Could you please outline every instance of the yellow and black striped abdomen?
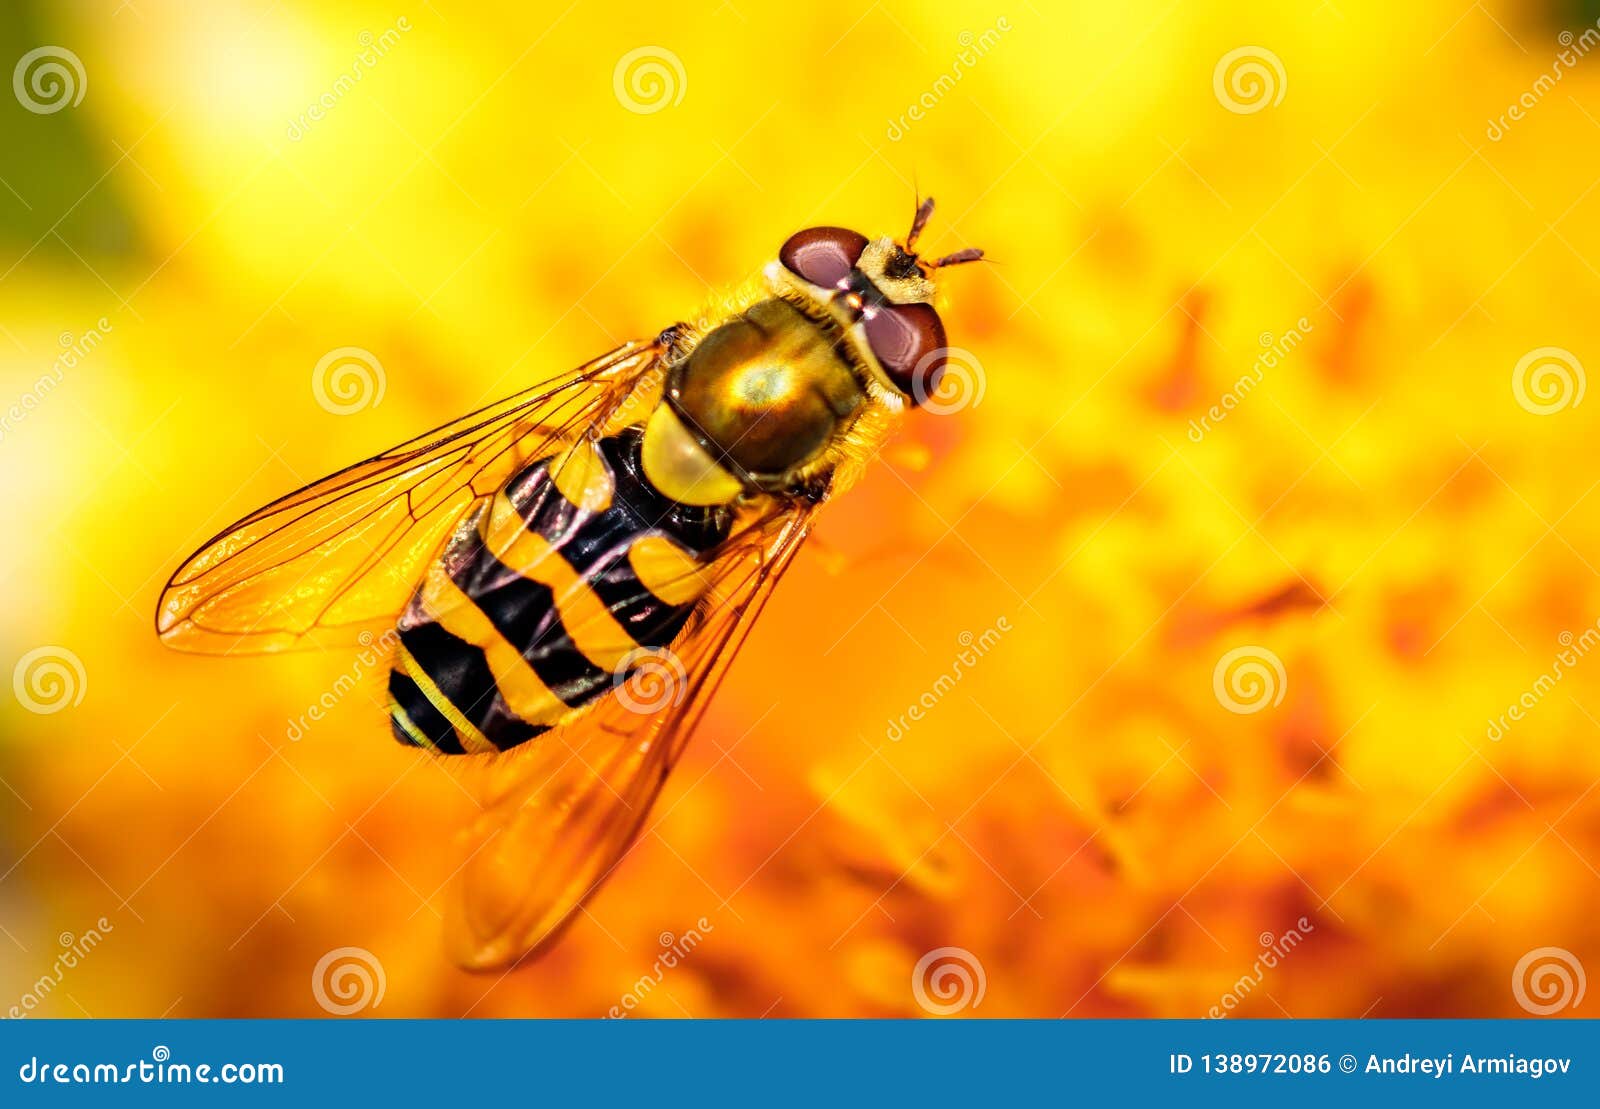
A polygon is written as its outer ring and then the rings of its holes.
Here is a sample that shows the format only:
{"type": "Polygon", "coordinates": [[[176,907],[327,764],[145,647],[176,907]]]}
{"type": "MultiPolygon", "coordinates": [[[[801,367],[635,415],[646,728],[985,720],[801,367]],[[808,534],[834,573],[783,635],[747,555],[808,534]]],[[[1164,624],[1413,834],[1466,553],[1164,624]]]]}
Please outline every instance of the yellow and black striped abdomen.
{"type": "Polygon", "coordinates": [[[395,738],[447,754],[505,750],[535,737],[611,689],[618,669],[633,651],[670,646],[705,589],[705,562],[730,529],[728,510],[687,506],[663,497],[644,477],[639,464],[640,432],[632,428],[562,461],[552,476],[550,458],[527,467],[460,529],[426,576],[399,622],[400,644],[388,684],[395,738]]]}

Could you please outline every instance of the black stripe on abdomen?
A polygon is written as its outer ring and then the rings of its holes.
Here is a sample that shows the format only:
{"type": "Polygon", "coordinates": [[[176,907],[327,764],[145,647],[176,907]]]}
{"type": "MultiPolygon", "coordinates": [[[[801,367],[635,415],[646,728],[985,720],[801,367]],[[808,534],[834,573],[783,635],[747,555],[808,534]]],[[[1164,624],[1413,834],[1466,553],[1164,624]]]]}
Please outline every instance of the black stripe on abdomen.
{"type": "Polygon", "coordinates": [[[530,530],[547,539],[579,574],[586,575],[609,556],[625,552],[634,539],[653,530],[667,536],[691,555],[704,554],[728,536],[733,514],[726,506],[691,506],[674,501],[657,491],[644,476],[640,456],[642,436],[639,428],[629,428],[597,444],[613,477],[612,505],[600,512],[589,514],[573,505],[554,488],[549,475],[549,459],[530,466],[509,483],[505,492],[530,530]]]}
{"type": "Polygon", "coordinates": [[[520,652],[543,683],[561,702],[574,709],[587,703],[613,680],[610,672],[594,665],[575,644],[562,622],[551,587],[525,577],[507,567],[481,544],[459,565],[453,568],[450,576],[508,642],[520,652]]]}
{"type": "MultiPolygon", "coordinates": [[[[459,754],[465,751],[455,730],[410,677],[395,668],[390,671],[388,691],[395,706],[435,749],[442,753],[459,754]]],[[[404,745],[418,746],[416,739],[404,729],[398,720],[391,717],[391,727],[396,739],[404,745]]]]}
{"type": "MultiPolygon", "coordinates": [[[[459,715],[478,730],[495,747],[505,750],[547,730],[544,726],[530,724],[512,712],[501,695],[482,649],[457,637],[436,623],[427,622],[401,629],[401,644],[459,715]]],[[[434,715],[449,729],[449,722],[435,709],[434,715]]],[[[462,739],[450,728],[459,751],[462,739]]]]}
{"type": "Polygon", "coordinates": [[[660,599],[641,582],[626,556],[619,558],[595,574],[589,583],[595,594],[636,642],[646,648],[668,647],[681,630],[693,609],[693,604],[673,605],[660,599]]]}

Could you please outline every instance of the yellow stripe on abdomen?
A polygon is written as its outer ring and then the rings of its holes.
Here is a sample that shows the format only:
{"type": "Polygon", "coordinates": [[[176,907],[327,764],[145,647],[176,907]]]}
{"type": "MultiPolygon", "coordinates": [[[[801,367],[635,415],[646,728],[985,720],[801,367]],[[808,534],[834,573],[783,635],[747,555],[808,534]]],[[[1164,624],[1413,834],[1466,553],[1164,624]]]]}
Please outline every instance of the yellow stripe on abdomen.
{"type": "Polygon", "coordinates": [[[528,579],[546,586],[551,592],[559,619],[568,636],[591,664],[605,671],[614,671],[623,658],[639,646],[590,587],[547,539],[529,530],[522,517],[503,492],[495,496],[483,533],[489,551],[506,567],[528,579]]]}
{"type": "Polygon", "coordinates": [[[492,621],[450,577],[441,564],[434,563],[424,581],[422,600],[426,613],[449,633],[482,649],[494,680],[508,708],[527,723],[535,725],[554,725],[571,709],[552,693],[526,659],[519,648],[509,642],[492,621]]]}
{"type": "Polygon", "coordinates": [[[430,675],[416,660],[402,642],[396,652],[396,663],[424,694],[429,702],[449,723],[455,730],[465,750],[470,753],[477,753],[498,750],[473,723],[468,720],[448,696],[443,693],[430,675]]]}
{"type": "Polygon", "coordinates": [[[688,604],[700,598],[709,587],[709,568],[665,536],[652,534],[642,537],[630,545],[628,553],[629,564],[640,584],[663,603],[676,606],[688,604]]]}

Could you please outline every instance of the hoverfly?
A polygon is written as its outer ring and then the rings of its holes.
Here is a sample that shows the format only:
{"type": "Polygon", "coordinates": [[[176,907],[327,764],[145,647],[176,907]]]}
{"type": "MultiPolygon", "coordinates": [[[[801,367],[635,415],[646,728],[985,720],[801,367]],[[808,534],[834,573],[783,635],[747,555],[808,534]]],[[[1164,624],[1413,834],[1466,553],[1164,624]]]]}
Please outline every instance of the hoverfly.
{"type": "Polygon", "coordinates": [[[247,515],[194,553],[165,585],[155,622],[162,641],[180,650],[208,653],[269,652],[372,636],[379,629],[396,641],[387,686],[391,730],[400,743],[488,764],[482,810],[470,828],[450,921],[451,945],[465,966],[501,967],[549,944],[627,851],[706,704],[811,526],[818,507],[853,483],[904,413],[934,394],[948,354],[931,275],[940,268],[981,258],[974,248],[925,262],[914,250],[934,205],[920,202],[904,244],[831,226],[797,232],[759,276],[724,301],[715,321],[675,325],[307,486],[247,515]]]}

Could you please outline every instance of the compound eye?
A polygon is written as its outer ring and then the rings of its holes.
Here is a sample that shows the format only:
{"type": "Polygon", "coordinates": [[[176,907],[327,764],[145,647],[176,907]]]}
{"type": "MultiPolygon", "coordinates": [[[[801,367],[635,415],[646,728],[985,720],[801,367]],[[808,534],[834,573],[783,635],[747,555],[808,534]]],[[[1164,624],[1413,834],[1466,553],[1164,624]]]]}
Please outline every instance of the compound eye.
{"type": "Polygon", "coordinates": [[[826,288],[835,288],[849,275],[867,244],[865,236],[851,230],[834,227],[818,227],[804,230],[791,236],[780,250],[779,259],[787,269],[812,284],[826,288]]]}
{"type": "Polygon", "coordinates": [[[933,396],[945,368],[947,352],[944,328],[936,310],[924,302],[882,307],[866,316],[863,323],[869,346],[892,383],[916,405],[920,406],[933,396]]]}

